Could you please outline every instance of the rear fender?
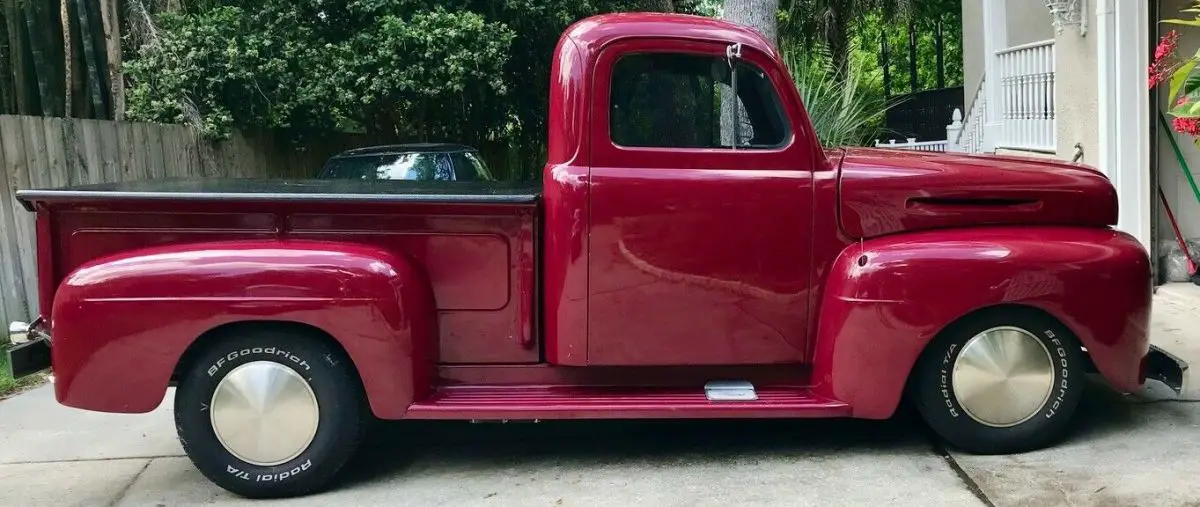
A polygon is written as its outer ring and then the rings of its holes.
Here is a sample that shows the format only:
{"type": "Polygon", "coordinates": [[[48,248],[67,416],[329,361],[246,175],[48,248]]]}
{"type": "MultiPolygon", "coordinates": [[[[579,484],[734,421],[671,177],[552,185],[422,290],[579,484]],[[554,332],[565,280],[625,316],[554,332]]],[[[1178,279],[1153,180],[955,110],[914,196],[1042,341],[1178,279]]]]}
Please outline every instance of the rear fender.
{"type": "Polygon", "coordinates": [[[129,251],[87,263],[66,276],[55,296],[51,333],[56,396],[63,405],[106,412],[148,412],[160,404],[176,364],[197,338],[212,330],[234,323],[267,321],[297,323],[324,331],[341,345],[357,369],[374,415],[388,420],[402,417],[409,405],[429,391],[436,350],[436,317],[432,291],[426,275],[406,258],[382,249],[354,244],[307,241],[238,241],[185,244],[129,251]]]}
{"type": "Polygon", "coordinates": [[[883,237],[849,246],[837,257],[823,293],[814,354],[814,381],[816,394],[850,403],[857,418],[889,418],[899,403],[909,374],[927,344],[945,327],[977,310],[1004,304],[1038,309],[1058,319],[1077,336],[1102,375],[1115,387],[1126,392],[1136,390],[1143,380],[1139,368],[1147,352],[1151,283],[1148,253],[1128,234],[1101,228],[1036,227],[983,227],[921,232],[883,237]]]}

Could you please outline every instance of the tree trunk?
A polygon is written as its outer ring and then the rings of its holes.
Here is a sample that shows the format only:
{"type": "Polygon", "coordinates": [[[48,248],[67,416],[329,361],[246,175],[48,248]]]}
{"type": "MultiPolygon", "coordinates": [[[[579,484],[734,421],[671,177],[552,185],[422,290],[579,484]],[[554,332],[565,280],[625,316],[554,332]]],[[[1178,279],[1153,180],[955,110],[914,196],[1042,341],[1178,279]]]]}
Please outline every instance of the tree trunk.
{"type": "Polygon", "coordinates": [[[61,116],[63,112],[61,96],[58,92],[59,82],[55,77],[54,69],[56,65],[48,47],[47,41],[48,37],[45,28],[43,10],[45,6],[38,2],[25,2],[22,6],[32,61],[35,72],[36,83],[41,106],[36,115],[61,116]]]}
{"type": "Polygon", "coordinates": [[[13,72],[10,41],[7,19],[8,14],[5,1],[0,0],[0,114],[15,114],[15,85],[12,81],[13,72]]]}
{"type": "Polygon", "coordinates": [[[27,40],[23,9],[19,6],[17,0],[5,0],[6,20],[11,58],[10,65],[16,113],[30,115],[40,114],[40,107],[32,63],[28,57],[27,40]]]}
{"type": "Polygon", "coordinates": [[[60,0],[60,17],[63,31],[62,35],[64,52],[64,117],[71,117],[73,112],[73,96],[72,89],[74,86],[74,53],[72,45],[71,32],[71,19],[70,10],[68,6],[71,0],[60,0]]]}
{"type": "Polygon", "coordinates": [[[737,23],[749,26],[758,30],[773,44],[777,43],[777,12],[779,8],[779,0],[725,0],[722,18],[737,23]]]}
{"type": "Polygon", "coordinates": [[[936,79],[938,89],[945,88],[946,84],[945,75],[944,46],[944,37],[943,24],[940,20],[936,22],[935,41],[936,63],[937,70],[936,79]]]}
{"type": "Polygon", "coordinates": [[[81,28],[76,20],[78,15],[74,0],[65,0],[69,22],[64,22],[64,30],[70,30],[70,67],[67,79],[70,83],[69,88],[70,92],[67,97],[68,104],[73,116],[83,118],[89,118],[93,117],[86,86],[86,73],[83,67],[83,40],[80,33],[81,28]]]}
{"type": "MultiPolygon", "coordinates": [[[[751,27],[758,31],[773,44],[777,44],[777,21],[776,14],[779,8],[779,0],[725,0],[722,18],[729,21],[751,27]]],[[[734,138],[734,125],[742,122],[742,115],[736,106],[741,102],[736,101],[731,89],[722,88],[721,100],[720,137],[722,144],[732,146],[740,141],[734,138]]]]}
{"type": "Polygon", "coordinates": [[[908,27],[909,43],[909,51],[910,93],[916,93],[919,89],[918,61],[917,60],[917,39],[915,23],[910,22],[908,27]]]}
{"type": "Polygon", "coordinates": [[[119,0],[100,0],[100,6],[102,18],[103,32],[107,56],[108,75],[110,87],[111,119],[123,122],[125,115],[125,100],[123,74],[122,72],[121,31],[117,9],[119,4],[119,0]]]}
{"type": "Polygon", "coordinates": [[[892,91],[890,71],[890,63],[891,59],[889,46],[886,32],[881,34],[880,41],[881,50],[880,55],[880,66],[882,70],[882,75],[884,94],[885,98],[891,99],[892,91]]]}
{"type": "Polygon", "coordinates": [[[107,87],[102,85],[100,70],[103,66],[100,61],[100,56],[95,46],[97,38],[94,33],[94,24],[89,13],[90,7],[87,0],[75,0],[80,32],[80,40],[82,44],[86,65],[87,95],[89,96],[94,118],[107,118],[103,89],[107,87]]]}
{"type": "Polygon", "coordinates": [[[831,18],[826,29],[826,43],[831,55],[834,74],[842,77],[849,67],[851,13],[848,7],[836,8],[831,13],[831,18]]]}

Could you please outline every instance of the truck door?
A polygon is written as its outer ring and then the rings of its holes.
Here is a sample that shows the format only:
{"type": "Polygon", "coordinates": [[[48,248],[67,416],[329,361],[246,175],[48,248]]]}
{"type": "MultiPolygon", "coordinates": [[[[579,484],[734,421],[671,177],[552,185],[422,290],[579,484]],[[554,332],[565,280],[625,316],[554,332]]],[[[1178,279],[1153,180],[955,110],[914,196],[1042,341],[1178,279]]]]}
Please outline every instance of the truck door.
{"type": "Polygon", "coordinates": [[[804,361],[809,299],[812,213],[812,149],[797,130],[795,107],[777,91],[792,84],[785,73],[766,55],[740,45],[654,38],[622,40],[602,48],[593,76],[590,139],[591,143],[587,358],[589,365],[755,364],[804,361]]]}

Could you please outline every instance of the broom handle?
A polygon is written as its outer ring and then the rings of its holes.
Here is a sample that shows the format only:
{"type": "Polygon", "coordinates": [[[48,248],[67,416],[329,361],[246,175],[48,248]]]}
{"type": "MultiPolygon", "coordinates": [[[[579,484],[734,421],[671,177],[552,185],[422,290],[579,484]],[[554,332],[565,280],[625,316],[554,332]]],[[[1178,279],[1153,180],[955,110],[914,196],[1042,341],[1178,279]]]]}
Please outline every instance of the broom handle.
{"type": "Polygon", "coordinates": [[[1189,276],[1196,274],[1196,265],[1192,258],[1185,241],[1182,236],[1174,216],[1162,190],[1161,186],[1158,186],[1157,190],[1168,217],[1170,223],[1174,231],[1175,236],[1187,260],[1189,276]]]}

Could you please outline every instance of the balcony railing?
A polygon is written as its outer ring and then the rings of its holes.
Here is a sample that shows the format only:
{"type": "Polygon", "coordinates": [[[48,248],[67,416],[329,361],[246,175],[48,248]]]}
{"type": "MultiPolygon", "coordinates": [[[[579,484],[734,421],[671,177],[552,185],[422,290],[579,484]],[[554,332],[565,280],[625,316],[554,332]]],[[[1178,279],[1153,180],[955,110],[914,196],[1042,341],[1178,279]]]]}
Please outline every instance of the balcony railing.
{"type": "Polygon", "coordinates": [[[1057,150],[1055,108],[1055,51],[1053,39],[1008,48],[997,52],[999,76],[1001,123],[995,145],[999,148],[1052,152],[1057,150]]]}
{"type": "Polygon", "coordinates": [[[914,138],[908,138],[906,143],[898,143],[893,138],[886,143],[884,143],[879,140],[875,140],[875,146],[881,148],[885,148],[915,151],[942,152],[947,151],[948,141],[943,140],[919,142],[914,138]]]}

